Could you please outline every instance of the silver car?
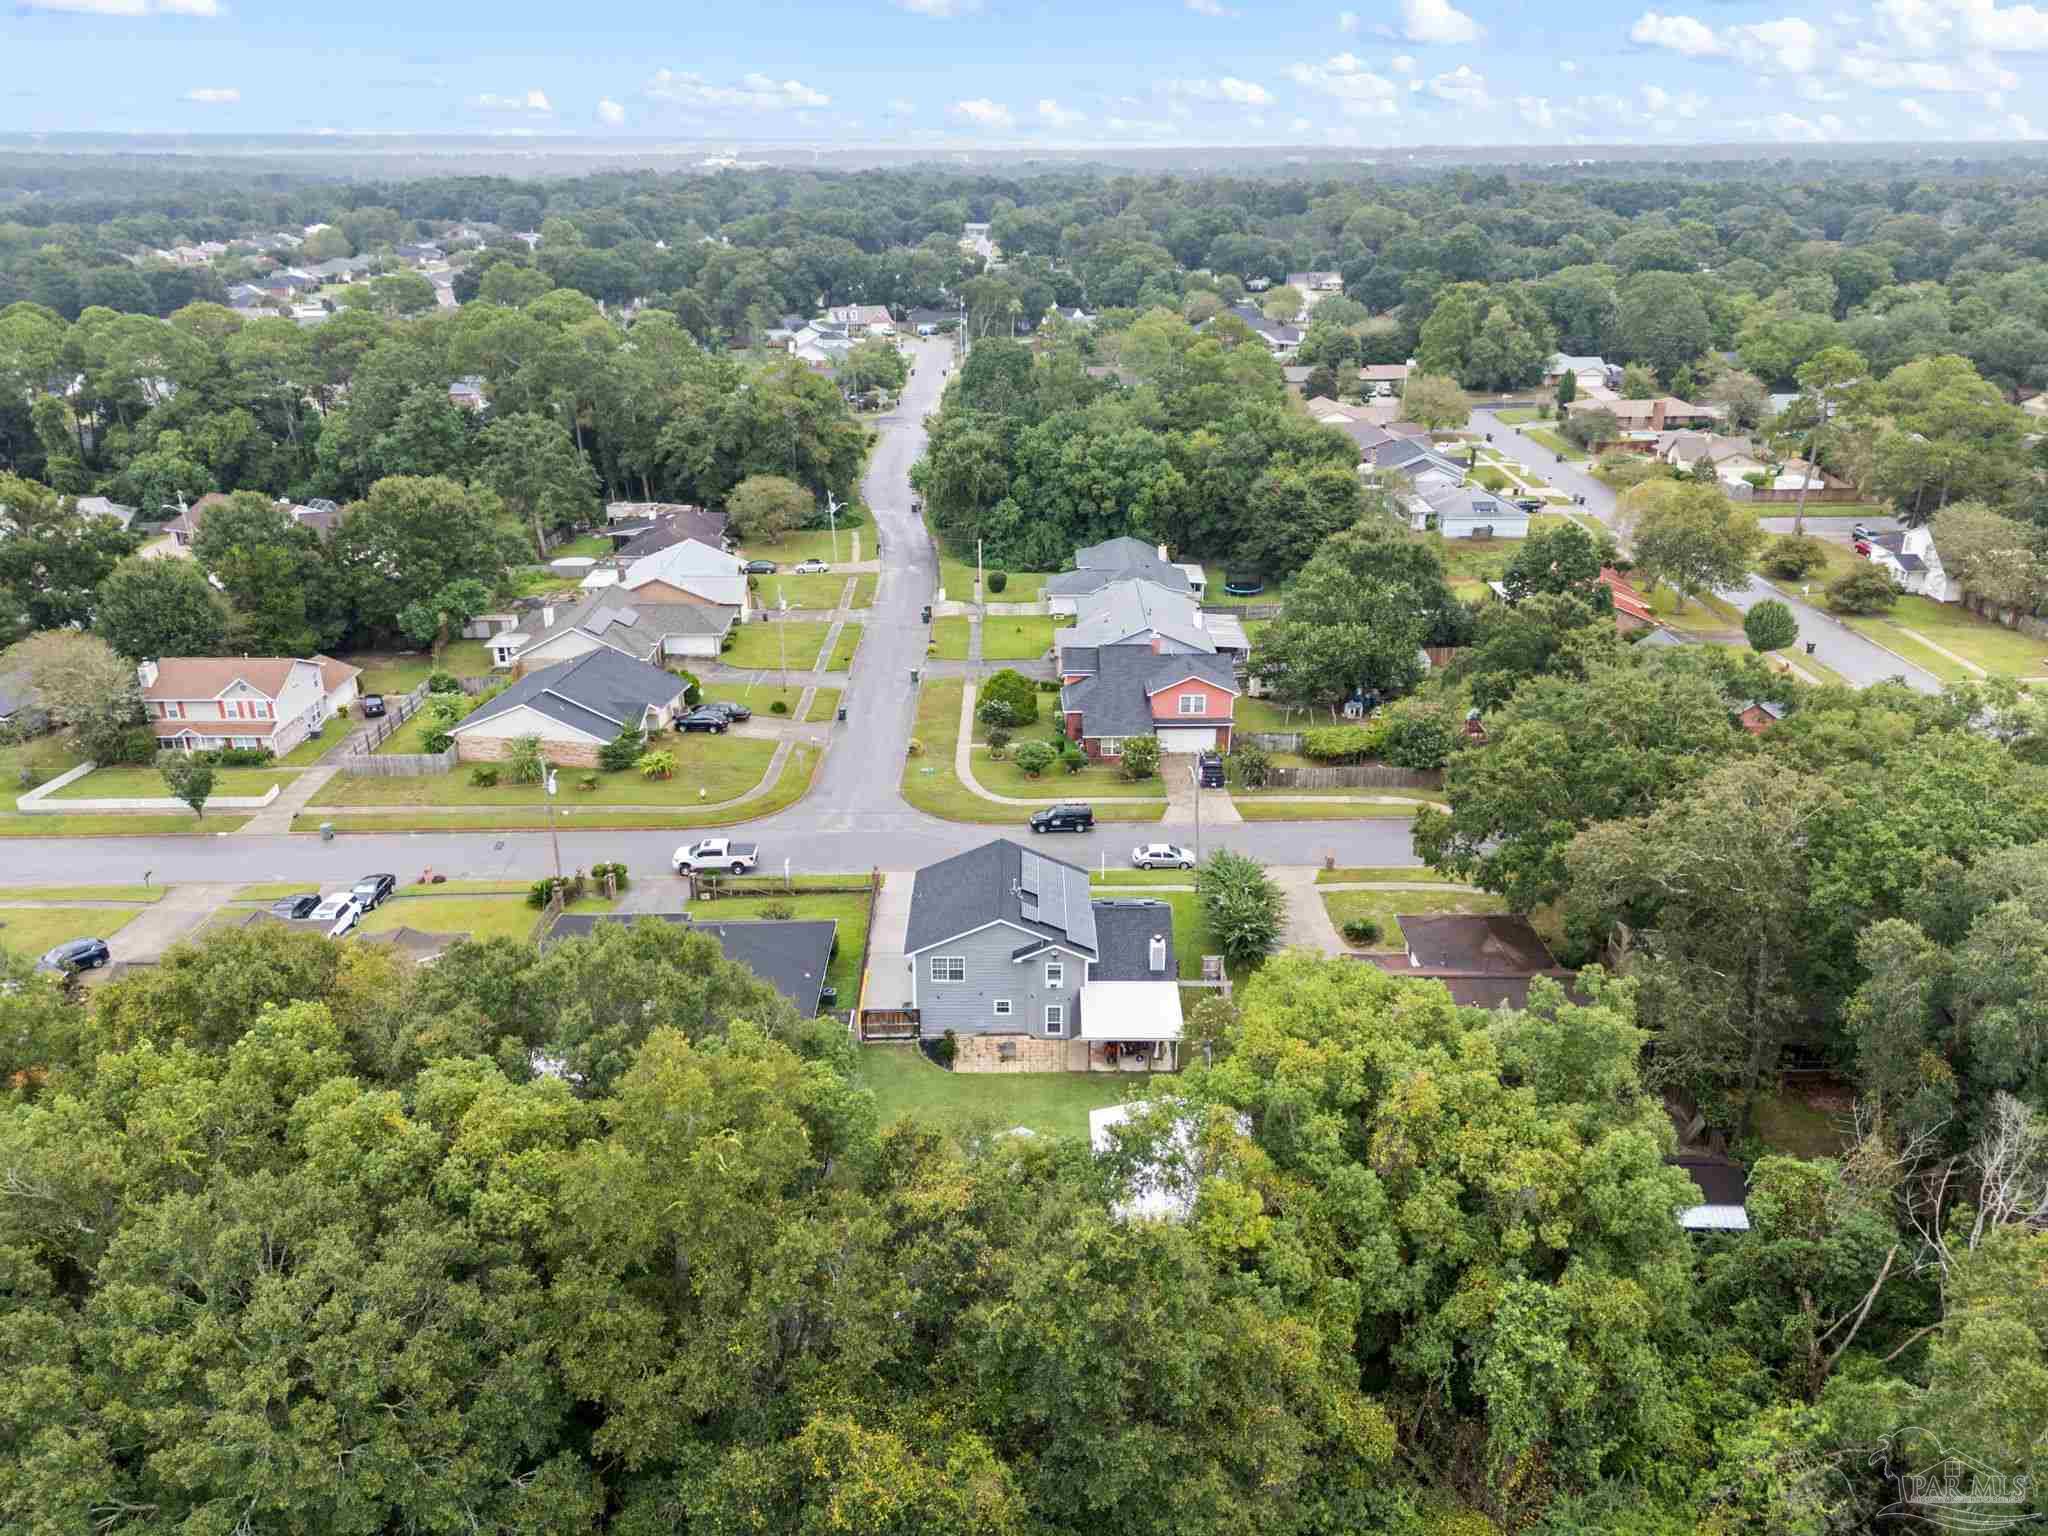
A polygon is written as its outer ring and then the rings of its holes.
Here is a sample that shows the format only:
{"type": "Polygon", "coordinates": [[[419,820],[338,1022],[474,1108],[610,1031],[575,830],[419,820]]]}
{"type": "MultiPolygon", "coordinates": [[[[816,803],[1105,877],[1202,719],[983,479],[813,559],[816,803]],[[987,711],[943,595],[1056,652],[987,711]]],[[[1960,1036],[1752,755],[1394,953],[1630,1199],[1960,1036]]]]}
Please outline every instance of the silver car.
{"type": "Polygon", "coordinates": [[[363,908],[352,892],[344,891],[328,895],[307,921],[324,927],[329,937],[341,937],[355,927],[363,913],[363,908]]]}
{"type": "Polygon", "coordinates": [[[1136,845],[1132,851],[1131,860],[1133,866],[1140,869],[1169,868],[1194,869],[1196,860],[1190,851],[1179,845],[1161,842],[1136,845]]]}

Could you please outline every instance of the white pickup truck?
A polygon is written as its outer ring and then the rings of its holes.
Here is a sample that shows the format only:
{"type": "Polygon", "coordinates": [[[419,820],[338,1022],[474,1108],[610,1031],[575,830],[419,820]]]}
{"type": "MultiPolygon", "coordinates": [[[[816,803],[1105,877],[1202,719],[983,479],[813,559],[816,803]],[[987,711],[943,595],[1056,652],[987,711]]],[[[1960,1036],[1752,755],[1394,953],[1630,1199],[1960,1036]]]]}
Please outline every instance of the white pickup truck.
{"type": "Polygon", "coordinates": [[[758,862],[758,847],[753,842],[736,842],[726,838],[713,838],[676,848],[673,858],[675,873],[682,874],[705,872],[726,872],[737,874],[754,869],[758,862]]]}

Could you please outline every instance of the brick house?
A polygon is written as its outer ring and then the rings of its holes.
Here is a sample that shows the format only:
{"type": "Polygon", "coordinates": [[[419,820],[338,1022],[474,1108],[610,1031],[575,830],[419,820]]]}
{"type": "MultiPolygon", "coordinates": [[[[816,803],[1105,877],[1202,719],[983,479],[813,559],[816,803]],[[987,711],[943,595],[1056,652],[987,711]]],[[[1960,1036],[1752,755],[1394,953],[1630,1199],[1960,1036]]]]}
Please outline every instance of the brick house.
{"type": "Polygon", "coordinates": [[[629,725],[652,734],[667,729],[684,709],[684,681],[675,675],[611,649],[597,649],[575,659],[536,670],[495,696],[450,729],[459,762],[496,761],[509,756],[511,742],[525,736],[539,736],[546,760],[559,766],[596,767],[599,750],[629,725]]]}
{"type": "Polygon", "coordinates": [[[1229,656],[1154,649],[1165,642],[1155,639],[1152,643],[1063,650],[1060,702],[1065,734],[1082,747],[1092,762],[1113,762],[1122,758],[1124,741],[1135,736],[1157,736],[1162,754],[1231,750],[1235,701],[1241,691],[1229,656]]]}
{"type": "Polygon", "coordinates": [[[616,586],[640,603],[691,603],[728,609],[742,622],[750,605],[747,579],[741,559],[690,537],[626,564],[620,571],[616,586]]]}
{"type": "Polygon", "coordinates": [[[282,757],[356,699],[360,669],[330,658],[319,655],[308,659],[177,657],[142,662],[136,670],[145,714],[161,748],[186,751],[220,748],[265,748],[282,757]]]}
{"type": "Polygon", "coordinates": [[[1753,735],[1762,735],[1786,715],[1787,711],[1784,706],[1768,700],[1753,700],[1744,704],[1736,713],[1736,720],[1742,729],[1753,735]]]}

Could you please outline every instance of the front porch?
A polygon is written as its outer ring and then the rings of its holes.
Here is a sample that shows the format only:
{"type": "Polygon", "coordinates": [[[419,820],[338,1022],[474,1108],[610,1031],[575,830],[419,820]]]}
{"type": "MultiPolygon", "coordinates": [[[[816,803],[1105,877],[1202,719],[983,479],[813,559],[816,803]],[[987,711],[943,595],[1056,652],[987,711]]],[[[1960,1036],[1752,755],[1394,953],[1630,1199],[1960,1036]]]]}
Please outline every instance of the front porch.
{"type": "Polygon", "coordinates": [[[1128,1073],[1172,1072],[1178,1070],[1178,1040],[1122,1041],[1090,1039],[1076,1042],[1084,1051],[1070,1055],[1070,1067],[1091,1072],[1128,1073]],[[1074,1055],[1079,1055],[1082,1059],[1077,1063],[1074,1055]]]}

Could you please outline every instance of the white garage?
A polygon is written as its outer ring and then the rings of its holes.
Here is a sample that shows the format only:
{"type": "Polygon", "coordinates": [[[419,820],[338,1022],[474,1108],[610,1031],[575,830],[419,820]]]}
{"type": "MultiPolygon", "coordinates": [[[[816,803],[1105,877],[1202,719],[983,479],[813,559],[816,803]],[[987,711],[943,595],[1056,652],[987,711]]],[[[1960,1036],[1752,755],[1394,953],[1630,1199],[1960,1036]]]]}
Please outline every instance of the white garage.
{"type": "Polygon", "coordinates": [[[1194,753],[1217,750],[1219,729],[1212,727],[1162,729],[1157,732],[1162,753],[1194,753]]]}

